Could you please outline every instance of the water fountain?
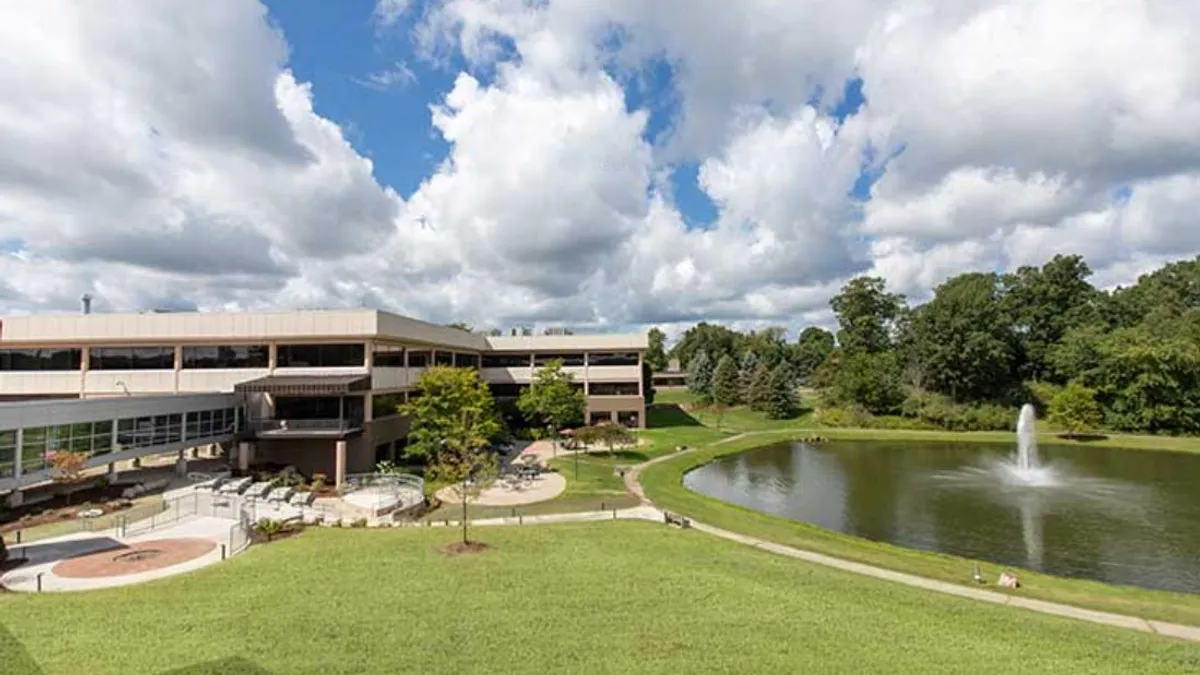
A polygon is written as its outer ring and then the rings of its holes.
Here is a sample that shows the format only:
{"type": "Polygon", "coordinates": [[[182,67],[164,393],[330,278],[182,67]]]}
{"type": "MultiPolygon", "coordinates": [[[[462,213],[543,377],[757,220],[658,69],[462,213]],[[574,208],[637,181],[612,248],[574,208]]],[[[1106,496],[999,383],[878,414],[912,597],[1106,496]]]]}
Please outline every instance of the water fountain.
{"type": "Polygon", "coordinates": [[[1028,472],[1037,468],[1038,462],[1036,431],[1036,416],[1034,407],[1026,403],[1020,410],[1017,427],[1018,447],[1017,465],[1018,469],[1028,472]]]}
{"type": "Polygon", "coordinates": [[[1025,404],[1020,411],[1017,424],[1017,454],[1013,459],[995,464],[991,470],[1005,483],[1034,487],[1052,487],[1060,484],[1061,478],[1053,467],[1042,465],[1039,461],[1036,433],[1036,412],[1032,404],[1025,404]]]}

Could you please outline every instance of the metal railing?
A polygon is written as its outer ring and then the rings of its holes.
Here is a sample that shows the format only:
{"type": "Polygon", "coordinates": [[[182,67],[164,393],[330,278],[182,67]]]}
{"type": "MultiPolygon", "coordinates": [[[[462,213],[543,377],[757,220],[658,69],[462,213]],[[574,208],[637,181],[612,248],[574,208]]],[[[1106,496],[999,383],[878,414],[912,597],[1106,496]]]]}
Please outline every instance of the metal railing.
{"type": "Polygon", "coordinates": [[[293,431],[298,433],[309,432],[342,432],[362,429],[363,421],[355,418],[330,419],[253,419],[248,422],[248,429],[256,433],[285,433],[293,431]]]}

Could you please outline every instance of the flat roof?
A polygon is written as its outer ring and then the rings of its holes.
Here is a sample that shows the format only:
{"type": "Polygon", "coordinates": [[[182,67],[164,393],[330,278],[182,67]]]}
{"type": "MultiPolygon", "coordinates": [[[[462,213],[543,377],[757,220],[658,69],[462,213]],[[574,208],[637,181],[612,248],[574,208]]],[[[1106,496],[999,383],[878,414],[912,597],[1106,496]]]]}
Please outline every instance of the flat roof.
{"type": "Polygon", "coordinates": [[[0,346],[112,344],[212,344],[219,341],[243,343],[259,340],[288,341],[385,340],[472,352],[495,351],[641,350],[647,348],[647,336],[643,334],[610,334],[492,337],[374,309],[331,309],[282,311],[43,314],[4,317],[0,322],[0,346]]]}

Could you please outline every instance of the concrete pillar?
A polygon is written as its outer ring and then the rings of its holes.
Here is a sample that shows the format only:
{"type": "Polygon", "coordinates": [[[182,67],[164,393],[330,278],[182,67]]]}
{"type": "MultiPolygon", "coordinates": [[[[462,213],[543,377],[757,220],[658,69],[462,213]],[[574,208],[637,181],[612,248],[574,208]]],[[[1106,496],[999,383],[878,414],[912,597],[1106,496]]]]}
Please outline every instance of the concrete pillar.
{"type": "Polygon", "coordinates": [[[19,487],[23,473],[23,429],[19,428],[16,431],[14,466],[14,484],[19,487]]]}
{"type": "Polygon", "coordinates": [[[345,481],[346,467],[346,455],[347,445],[345,440],[337,440],[335,446],[335,488],[340,489],[345,481]]]}
{"type": "Polygon", "coordinates": [[[19,490],[14,490],[9,496],[7,501],[10,508],[16,508],[23,505],[23,493],[19,490]]]}
{"type": "Polygon", "coordinates": [[[185,449],[181,449],[178,453],[176,464],[176,474],[181,477],[186,476],[187,472],[188,463],[185,449]]]}
{"type": "Polygon", "coordinates": [[[249,442],[240,442],[238,448],[238,469],[243,472],[248,470],[250,461],[251,445],[249,442]]]}
{"type": "Polygon", "coordinates": [[[111,462],[107,464],[107,472],[106,474],[109,481],[111,483],[115,482],[119,477],[119,473],[115,462],[111,462]]]}

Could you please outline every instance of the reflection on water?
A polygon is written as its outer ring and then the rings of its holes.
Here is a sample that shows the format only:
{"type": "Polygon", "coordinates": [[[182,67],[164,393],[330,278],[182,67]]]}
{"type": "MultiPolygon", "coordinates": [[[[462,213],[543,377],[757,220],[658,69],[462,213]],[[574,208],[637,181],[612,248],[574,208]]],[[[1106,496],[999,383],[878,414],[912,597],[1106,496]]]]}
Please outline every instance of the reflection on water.
{"type": "Polygon", "coordinates": [[[771,514],[788,517],[865,538],[1057,574],[1153,588],[1200,593],[1200,455],[1124,451],[1082,446],[1045,446],[1041,450],[1043,460],[1056,479],[1053,486],[1006,481],[999,475],[1013,449],[1004,445],[842,442],[819,446],[781,445],[728,457],[687,474],[684,485],[698,492],[771,514]]]}

